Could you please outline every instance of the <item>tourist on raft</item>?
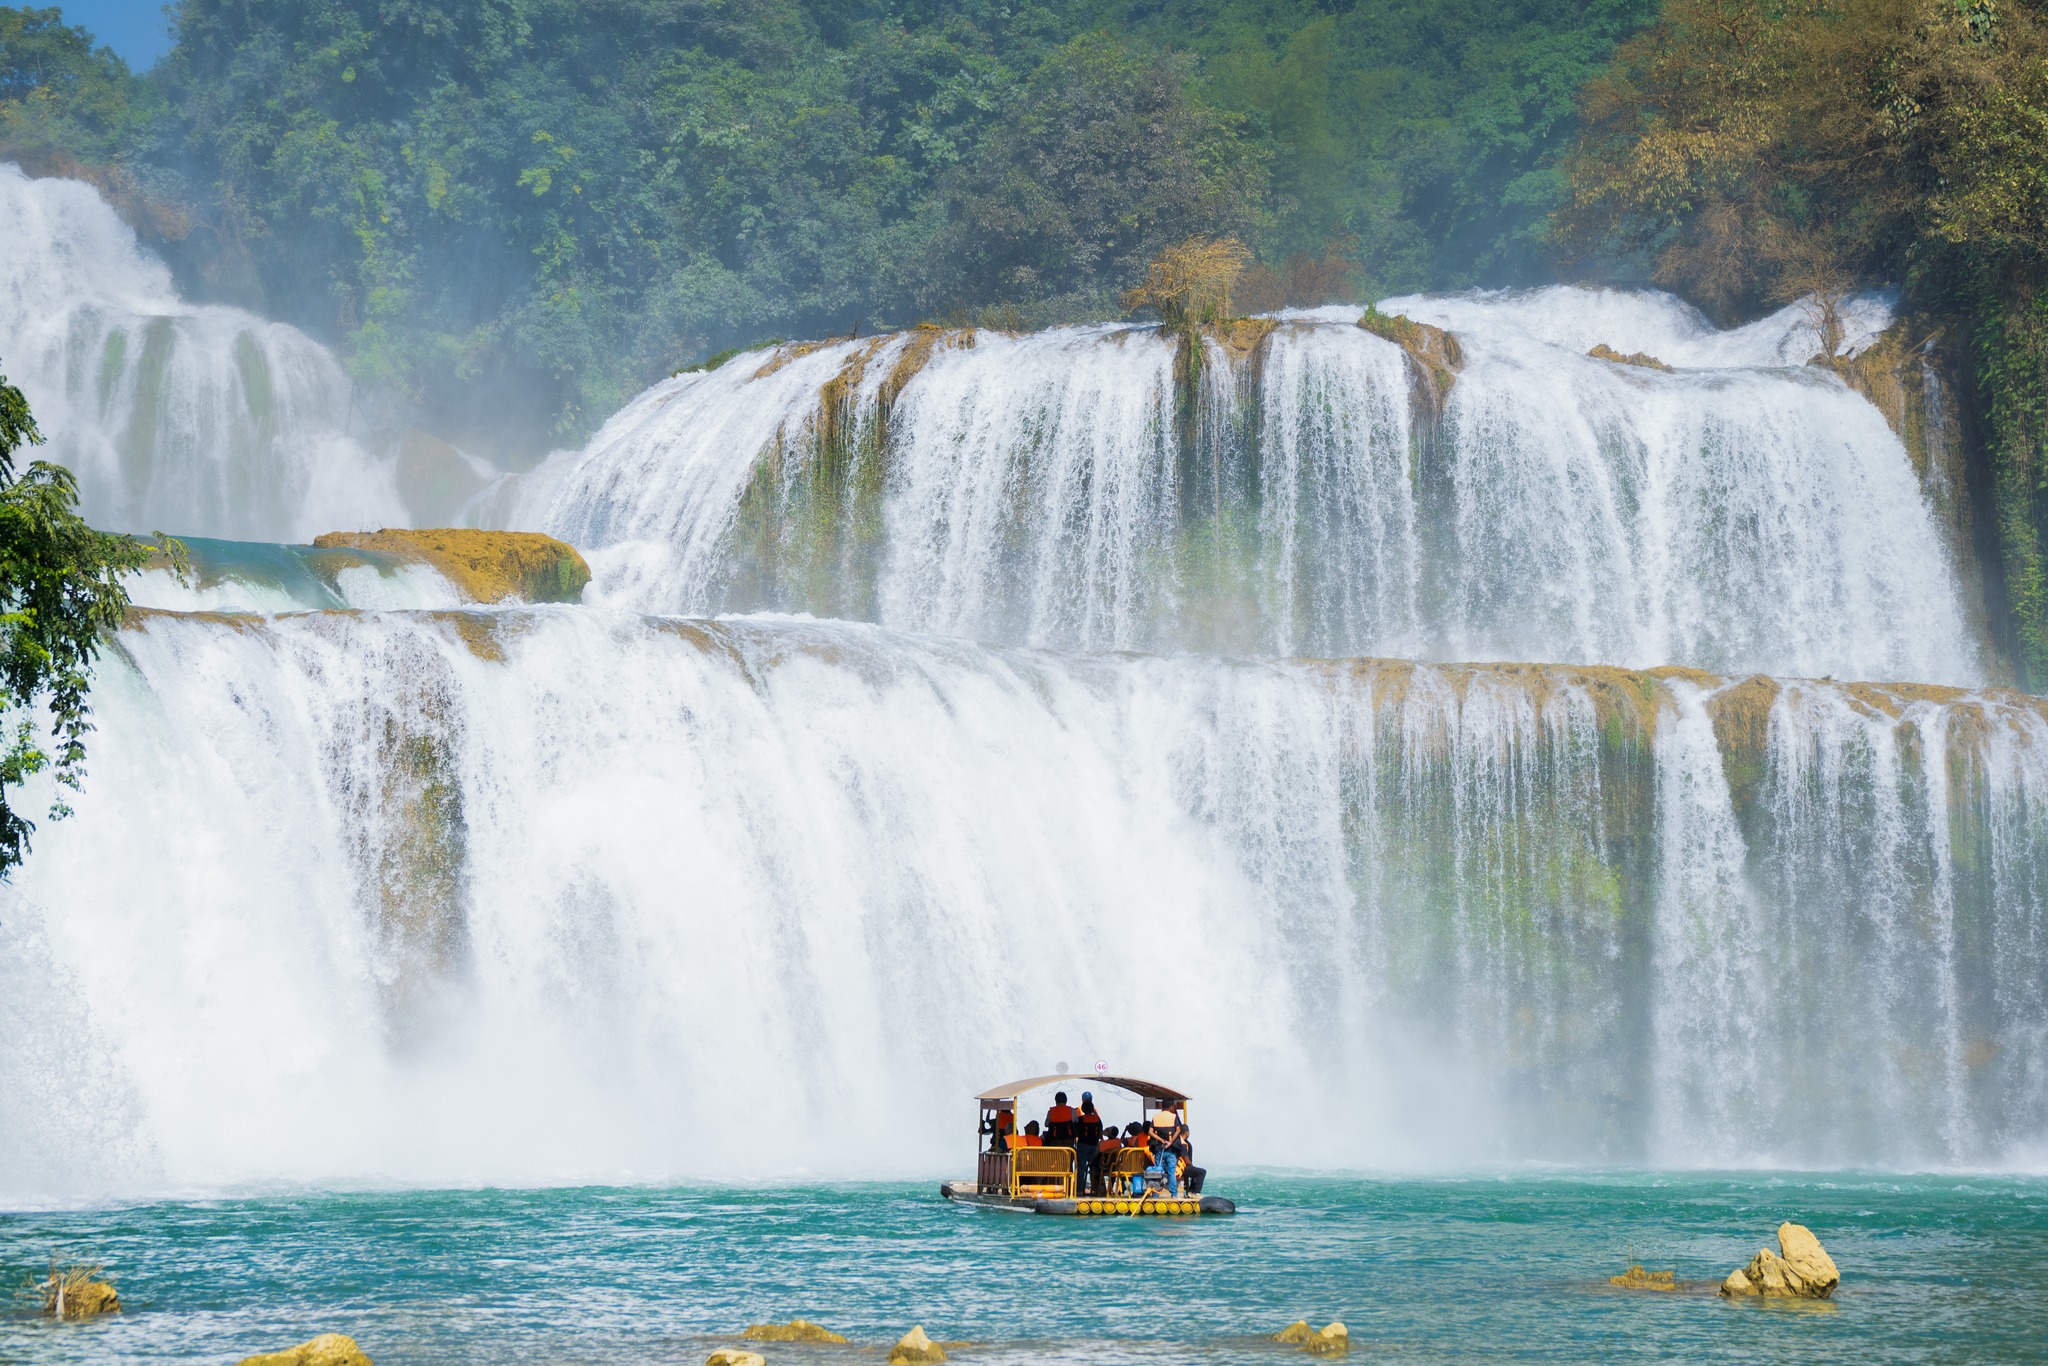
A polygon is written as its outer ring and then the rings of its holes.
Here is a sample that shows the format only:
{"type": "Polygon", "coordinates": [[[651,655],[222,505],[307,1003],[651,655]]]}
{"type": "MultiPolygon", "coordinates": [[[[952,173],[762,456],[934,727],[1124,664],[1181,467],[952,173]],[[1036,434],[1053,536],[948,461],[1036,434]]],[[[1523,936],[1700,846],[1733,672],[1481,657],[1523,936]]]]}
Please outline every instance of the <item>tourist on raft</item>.
{"type": "Polygon", "coordinates": [[[1055,1094],[1054,1103],[1047,1113],[1044,1129],[1045,1147],[1074,1147],[1076,1111],[1068,1103],[1067,1094],[1062,1091],[1055,1094]]]}
{"type": "Polygon", "coordinates": [[[1074,1121],[1074,1145],[1076,1153],[1076,1186],[1090,1196],[1100,1196],[1104,1193],[1100,1158],[1103,1124],[1092,1099],[1092,1093],[1083,1091],[1080,1109],[1074,1121]]]}

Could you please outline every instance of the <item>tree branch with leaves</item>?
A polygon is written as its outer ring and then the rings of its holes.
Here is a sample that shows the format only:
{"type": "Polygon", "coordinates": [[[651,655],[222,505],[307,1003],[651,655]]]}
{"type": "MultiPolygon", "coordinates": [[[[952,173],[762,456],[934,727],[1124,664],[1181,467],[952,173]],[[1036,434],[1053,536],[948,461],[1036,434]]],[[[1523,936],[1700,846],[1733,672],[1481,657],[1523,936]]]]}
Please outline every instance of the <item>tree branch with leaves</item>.
{"type": "Polygon", "coordinates": [[[121,575],[145,565],[152,548],[136,538],[94,530],[77,511],[78,493],[74,475],[62,466],[37,460],[17,473],[17,452],[43,441],[24,395],[0,374],[0,684],[9,721],[0,760],[0,878],[19,865],[27,855],[35,825],[17,809],[11,797],[29,777],[48,771],[59,789],[48,813],[53,820],[71,814],[62,794],[80,789],[91,723],[88,697],[94,663],[108,633],[119,627],[130,602],[121,575]],[[39,703],[48,709],[48,730],[45,736],[32,713],[39,703]]]}

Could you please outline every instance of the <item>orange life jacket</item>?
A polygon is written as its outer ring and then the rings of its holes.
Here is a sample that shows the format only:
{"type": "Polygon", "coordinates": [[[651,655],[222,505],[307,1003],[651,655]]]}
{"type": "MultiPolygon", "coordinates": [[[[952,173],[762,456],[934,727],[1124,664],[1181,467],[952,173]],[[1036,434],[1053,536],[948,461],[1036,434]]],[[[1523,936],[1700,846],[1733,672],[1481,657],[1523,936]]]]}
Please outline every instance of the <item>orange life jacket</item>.
{"type": "Polygon", "coordinates": [[[1055,1105],[1048,1110],[1046,1120],[1047,1125],[1057,1123],[1072,1123],[1076,1114],[1074,1108],[1068,1105],[1055,1105]]]}

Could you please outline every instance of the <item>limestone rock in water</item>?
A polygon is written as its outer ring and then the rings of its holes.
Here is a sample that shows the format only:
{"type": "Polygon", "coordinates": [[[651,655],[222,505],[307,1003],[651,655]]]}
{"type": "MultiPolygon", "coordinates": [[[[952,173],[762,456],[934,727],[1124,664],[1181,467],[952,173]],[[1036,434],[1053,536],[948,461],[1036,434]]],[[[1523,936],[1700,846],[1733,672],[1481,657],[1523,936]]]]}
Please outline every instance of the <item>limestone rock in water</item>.
{"type": "Polygon", "coordinates": [[[330,1333],[320,1335],[295,1347],[278,1352],[247,1357],[237,1366],[371,1366],[371,1361],[351,1337],[330,1333]]]}
{"type": "Polygon", "coordinates": [[[891,1350],[888,1359],[889,1366],[919,1366],[924,1363],[941,1363],[947,1360],[944,1350],[930,1340],[919,1325],[910,1330],[891,1350]]]}
{"type": "Polygon", "coordinates": [[[1274,1340],[1278,1342],[1293,1345],[1303,1344],[1316,1334],[1306,1321],[1298,1320],[1274,1335],[1274,1340]]]}
{"type": "Polygon", "coordinates": [[[1609,1278],[1610,1284],[1621,1288],[1670,1291],[1676,1290],[1675,1272],[1670,1271],[1650,1272],[1637,1263],[1623,1273],[1609,1278]]]}
{"type": "Polygon", "coordinates": [[[68,1319],[80,1319],[122,1311],[115,1288],[109,1283],[98,1278],[101,1268],[97,1266],[80,1266],[61,1272],[53,1269],[49,1278],[40,1285],[43,1314],[68,1319]]]}
{"type": "Polygon", "coordinates": [[[722,1349],[712,1353],[707,1359],[705,1366],[766,1366],[765,1358],[759,1354],[737,1349],[722,1349]]]}
{"type": "Polygon", "coordinates": [[[802,1318],[795,1318],[785,1324],[767,1323],[749,1326],[741,1337],[755,1341],[783,1341],[833,1343],[842,1344],[849,1341],[846,1337],[802,1318]]]}
{"type": "Polygon", "coordinates": [[[572,546],[544,534],[463,529],[406,530],[389,528],[375,532],[327,533],[315,538],[316,548],[372,551],[431,566],[478,603],[492,603],[514,598],[528,602],[577,602],[591,575],[586,561],[572,546]]]}
{"type": "Polygon", "coordinates": [[[1651,355],[1642,352],[1624,354],[1605,344],[1597,344],[1586,353],[1590,357],[1605,360],[1612,363],[1670,373],[1674,368],[1651,355]]]}
{"type": "Polygon", "coordinates": [[[1839,1270],[1809,1228],[1788,1222],[1780,1225],[1778,1232],[1780,1251],[1776,1254],[1762,1248],[1747,1266],[1730,1273],[1719,1292],[1726,1297],[1745,1296],[1825,1298],[1839,1283],[1839,1270]]]}
{"type": "Polygon", "coordinates": [[[1304,1343],[1304,1348],[1308,1353],[1318,1355],[1338,1355],[1348,1351],[1348,1328],[1341,1322],[1331,1322],[1304,1343]]]}

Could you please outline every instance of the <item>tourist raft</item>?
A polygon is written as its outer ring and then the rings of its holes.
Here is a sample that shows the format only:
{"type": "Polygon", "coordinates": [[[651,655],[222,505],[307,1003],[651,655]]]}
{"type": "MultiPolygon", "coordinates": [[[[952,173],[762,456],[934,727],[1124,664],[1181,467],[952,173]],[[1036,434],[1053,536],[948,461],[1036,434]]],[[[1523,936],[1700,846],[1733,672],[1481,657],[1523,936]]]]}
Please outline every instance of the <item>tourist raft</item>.
{"type": "Polygon", "coordinates": [[[1140,1195],[1130,1194],[1133,1176],[1141,1178],[1150,1159],[1144,1149],[1125,1149],[1104,1160],[1106,1196],[1088,1196],[1077,1179],[1076,1148],[1055,1146],[1009,1146],[1008,1136],[1019,1131],[1017,1104],[1020,1095],[1062,1082],[1114,1089],[1135,1096],[1148,1126],[1156,1112],[1171,1111],[1184,1121],[1190,1097],[1172,1088],[1138,1078],[1082,1074],[1057,1074],[1011,1082],[978,1094],[980,1145],[975,1179],[942,1182],[941,1195],[957,1202],[1030,1213],[1072,1216],[1151,1216],[1174,1217],[1235,1214],[1235,1202],[1215,1195],[1171,1194],[1153,1188],[1140,1195]]]}

